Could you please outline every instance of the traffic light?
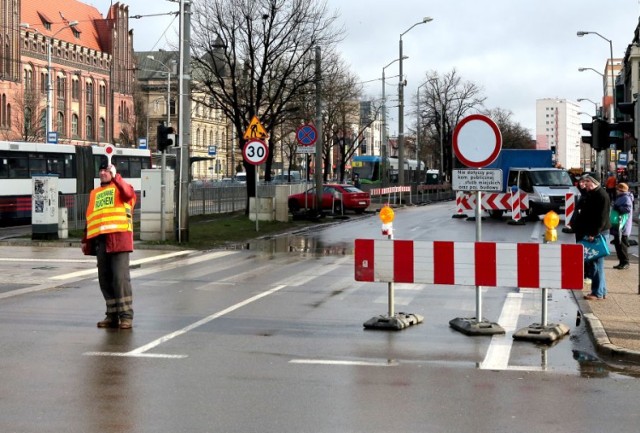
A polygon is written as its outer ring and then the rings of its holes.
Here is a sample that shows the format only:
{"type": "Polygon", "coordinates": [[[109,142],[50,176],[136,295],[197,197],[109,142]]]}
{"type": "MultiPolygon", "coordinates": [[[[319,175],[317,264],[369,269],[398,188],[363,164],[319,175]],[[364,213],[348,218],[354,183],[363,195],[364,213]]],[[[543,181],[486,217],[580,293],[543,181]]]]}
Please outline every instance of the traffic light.
{"type": "Polygon", "coordinates": [[[620,126],[621,132],[633,135],[635,138],[639,138],[640,132],[638,129],[638,124],[636,126],[637,114],[639,108],[634,100],[633,102],[617,102],[617,111],[622,114],[628,119],[630,118],[630,120],[621,120],[617,122],[620,126]]]}
{"type": "Polygon", "coordinates": [[[157,127],[157,147],[158,151],[163,152],[169,147],[173,145],[173,137],[168,136],[174,134],[174,130],[173,127],[167,126],[164,125],[164,122],[160,122],[160,123],[157,127]]]}

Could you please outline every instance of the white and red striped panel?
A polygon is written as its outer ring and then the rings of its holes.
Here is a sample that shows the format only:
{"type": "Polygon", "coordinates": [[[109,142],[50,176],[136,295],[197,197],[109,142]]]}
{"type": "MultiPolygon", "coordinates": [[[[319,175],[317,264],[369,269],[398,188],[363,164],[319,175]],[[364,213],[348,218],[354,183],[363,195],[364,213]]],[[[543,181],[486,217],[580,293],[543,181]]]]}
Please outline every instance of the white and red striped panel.
{"type": "Polygon", "coordinates": [[[583,288],[583,247],[579,244],[552,244],[473,242],[427,241],[356,239],[355,244],[355,281],[437,284],[505,287],[579,289],[583,288]]]}

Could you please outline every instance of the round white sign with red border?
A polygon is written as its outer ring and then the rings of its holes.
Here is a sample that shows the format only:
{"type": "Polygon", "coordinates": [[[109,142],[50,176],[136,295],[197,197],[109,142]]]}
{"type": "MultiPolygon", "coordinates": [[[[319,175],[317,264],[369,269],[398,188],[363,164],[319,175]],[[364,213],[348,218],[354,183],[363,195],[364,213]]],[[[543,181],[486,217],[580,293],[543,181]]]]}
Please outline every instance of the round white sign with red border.
{"type": "Polygon", "coordinates": [[[487,116],[479,114],[473,114],[462,119],[455,127],[453,137],[453,149],[456,156],[462,164],[468,167],[480,168],[485,167],[490,164],[497,158],[502,146],[502,138],[501,133],[497,125],[492,119],[487,116]]]}
{"type": "Polygon", "coordinates": [[[268,147],[264,141],[254,139],[247,141],[243,149],[243,156],[244,160],[253,165],[258,165],[262,164],[267,160],[269,153],[268,147]]]}

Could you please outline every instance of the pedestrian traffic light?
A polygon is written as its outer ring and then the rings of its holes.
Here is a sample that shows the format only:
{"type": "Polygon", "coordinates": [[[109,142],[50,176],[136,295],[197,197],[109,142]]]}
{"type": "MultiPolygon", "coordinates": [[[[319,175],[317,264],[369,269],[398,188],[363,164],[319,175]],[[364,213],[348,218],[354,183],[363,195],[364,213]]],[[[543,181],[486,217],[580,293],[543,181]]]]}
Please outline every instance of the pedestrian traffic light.
{"type": "Polygon", "coordinates": [[[173,145],[173,137],[169,137],[170,134],[174,134],[174,130],[173,127],[163,125],[165,124],[161,121],[157,128],[157,147],[158,151],[163,152],[169,147],[173,145]]]}

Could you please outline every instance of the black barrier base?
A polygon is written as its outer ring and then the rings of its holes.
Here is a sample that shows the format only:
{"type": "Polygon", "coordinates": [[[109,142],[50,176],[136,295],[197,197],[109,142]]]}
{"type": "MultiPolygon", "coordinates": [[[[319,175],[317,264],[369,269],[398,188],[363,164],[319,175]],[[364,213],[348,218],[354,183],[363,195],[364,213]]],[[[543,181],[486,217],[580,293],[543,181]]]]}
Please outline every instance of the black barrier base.
{"type": "MultiPolygon", "coordinates": [[[[473,217],[469,217],[468,216],[467,221],[476,221],[476,217],[474,216],[473,217]]],[[[481,217],[481,221],[485,221],[486,219],[486,217],[481,217]]]]}
{"type": "Polygon", "coordinates": [[[420,315],[400,312],[395,314],[394,316],[377,316],[372,318],[363,324],[365,329],[380,330],[401,330],[413,325],[415,325],[423,322],[424,318],[420,315]]]}
{"type": "Polygon", "coordinates": [[[452,215],[452,218],[465,218],[469,217],[465,214],[456,214],[452,215]]]}
{"type": "Polygon", "coordinates": [[[526,223],[522,217],[521,219],[517,221],[512,219],[508,221],[508,224],[511,225],[526,225],[526,223]]]}
{"type": "Polygon", "coordinates": [[[505,334],[505,330],[500,325],[496,323],[483,320],[479,322],[474,318],[455,318],[450,321],[449,324],[452,328],[467,335],[475,336],[480,335],[488,335],[505,334]]]}
{"type": "Polygon", "coordinates": [[[551,343],[561,338],[569,333],[569,328],[563,324],[549,324],[545,326],[535,323],[527,327],[519,330],[513,334],[513,340],[525,340],[544,343],[551,343]]]}
{"type": "Polygon", "coordinates": [[[564,227],[563,229],[562,227],[562,232],[565,233],[574,233],[574,230],[570,227],[564,227]]]}

